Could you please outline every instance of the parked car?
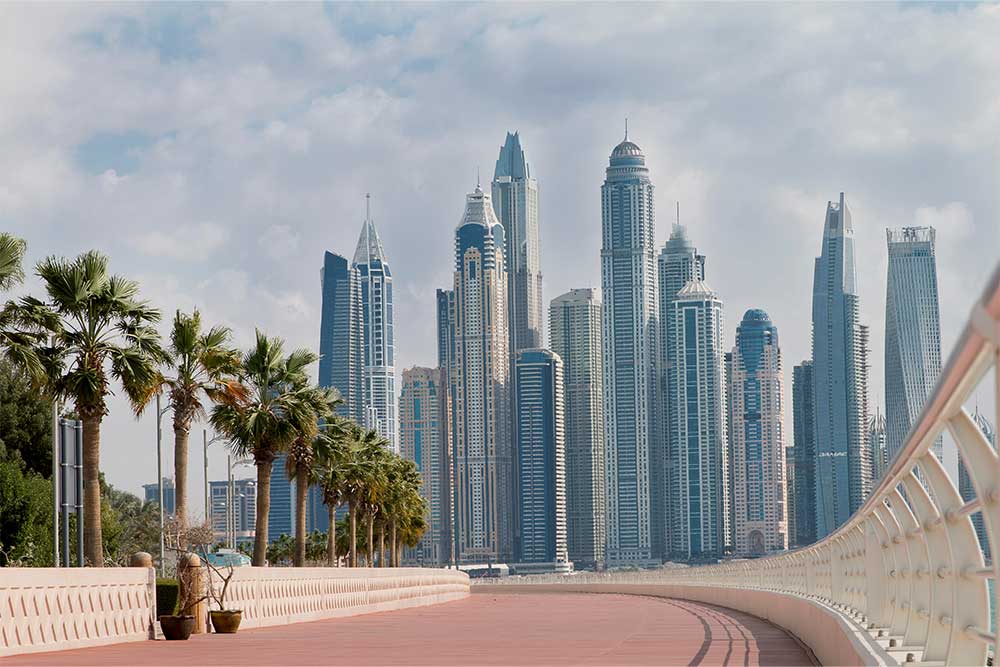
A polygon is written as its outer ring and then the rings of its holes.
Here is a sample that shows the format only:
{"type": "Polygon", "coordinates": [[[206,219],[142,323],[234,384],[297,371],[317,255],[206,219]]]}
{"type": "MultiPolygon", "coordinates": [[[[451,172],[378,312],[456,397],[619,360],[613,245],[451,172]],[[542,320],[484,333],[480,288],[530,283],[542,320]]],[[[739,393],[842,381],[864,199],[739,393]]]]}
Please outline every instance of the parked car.
{"type": "Polygon", "coordinates": [[[214,567],[224,567],[231,566],[235,567],[251,565],[251,559],[243,553],[230,549],[219,549],[207,555],[208,560],[214,567]]]}

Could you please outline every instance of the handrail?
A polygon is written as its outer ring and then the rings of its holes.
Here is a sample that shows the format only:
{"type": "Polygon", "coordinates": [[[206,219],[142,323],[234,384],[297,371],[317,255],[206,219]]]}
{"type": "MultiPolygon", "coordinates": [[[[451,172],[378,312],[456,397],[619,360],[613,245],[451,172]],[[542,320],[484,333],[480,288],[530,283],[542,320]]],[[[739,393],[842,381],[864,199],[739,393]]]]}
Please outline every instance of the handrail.
{"type": "MultiPolygon", "coordinates": [[[[663,569],[657,571],[579,575],[562,579],[567,583],[633,582],[637,581],[761,590],[802,597],[824,604],[843,616],[861,634],[898,660],[953,665],[984,665],[997,643],[995,628],[991,627],[989,579],[1000,579],[1000,558],[985,558],[971,518],[980,513],[990,554],[1000,554],[1000,456],[963,406],[991,368],[994,372],[994,424],[1000,423],[1000,265],[987,284],[920,415],[882,480],[857,512],[834,532],[812,545],[754,560],[729,561],[714,565],[663,569]],[[974,487],[975,499],[965,499],[930,448],[945,429],[950,432],[974,487]]],[[[993,588],[993,607],[1000,610],[1000,592],[993,588]]]]}

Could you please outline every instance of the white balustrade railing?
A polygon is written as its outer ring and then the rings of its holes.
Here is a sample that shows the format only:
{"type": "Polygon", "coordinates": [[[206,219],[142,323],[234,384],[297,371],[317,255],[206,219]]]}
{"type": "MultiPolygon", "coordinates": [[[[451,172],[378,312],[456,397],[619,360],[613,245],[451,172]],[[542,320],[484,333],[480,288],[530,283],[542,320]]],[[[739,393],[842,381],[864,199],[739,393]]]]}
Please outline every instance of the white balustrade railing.
{"type": "MultiPolygon", "coordinates": [[[[848,624],[842,626],[901,662],[908,658],[925,664],[984,665],[997,640],[991,623],[990,598],[999,592],[987,582],[997,580],[999,558],[985,559],[971,517],[981,513],[991,554],[1000,554],[1000,458],[964,406],[983,381],[992,381],[994,425],[1000,420],[1000,272],[998,268],[977,304],[926,405],[883,479],[860,510],[832,534],[810,546],[764,558],[697,567],[531,579],[541,584],[558,582],[584,586],[613,583],[628,586],[660,584],[676,593],[683,587],[713,587],[773,593],[809,600],[835,612],[848,624]],[[975,497],[967,502],[930,448],[942,433],[949,432],[974,486],[975,497]]],[[[526,584],[528,578],[508,582],[526,584]]]]}
{"type": "Polygon", "coordinates": [[[112,643],[143,640],[151,637],[155,612],[155,576],[152,568],[0,568],[0,656],[94,646],[112,643]]]}
{"type": "MultiPolygon", "coordinates": [[[[241,628],[251,628],[394,610],[455,600],[469,595],[469,576],[458,570],[418,568],[328,568],[234,567],[234,575],[228,587],[225,604],[227,608],[242,610],[241,628]]],[[[222,583],[216,573],[212,578],[216,593],[220,592],[222,583]]]]}

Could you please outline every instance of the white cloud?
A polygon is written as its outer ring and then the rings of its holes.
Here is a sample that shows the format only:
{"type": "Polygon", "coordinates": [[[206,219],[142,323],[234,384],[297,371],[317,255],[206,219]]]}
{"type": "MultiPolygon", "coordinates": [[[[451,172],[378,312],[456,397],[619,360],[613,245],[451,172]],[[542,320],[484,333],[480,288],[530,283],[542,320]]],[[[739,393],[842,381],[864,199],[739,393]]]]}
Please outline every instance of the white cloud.
{"type": "MultiPolygon", "coordinates": [[[[296,346],[317,344],[322,250],[352,254],[364,213],[364,192],[372,192],[374,214],[396,279],[399,367],[434,363],[434,289],[450,281],[453,231],[479,166],[487,181],[505,131],[518,129],[539,185],[545,297],[599,282],[600,187],[608,155],[629,116],[632,137],[646,152],[657,189],[658,238],[665,241],[677,198],[694,241],[708,257],[709,282],[726,299],[728,339],[746,307],[768,309],[780,329],[787,368],[808,355],[811,282],[826,202],[845,189],[855,213],[864,320],[873,325],[873,375],[880,375],[885,225],[932,224],[937,227],[946,347],[995,260],[1000,235],[995,222],[1000,43],[1000,8],[995,6],[857,5],[605,5],[233,5],[0,5],[0,99],[18,101],[0,107],[0,227],[28,238],[30,259],[99,247],[112,256],[114,271],[142,278],[146,293],[163,311],[199,306],[209,320],[230,325],[246,345],[256,325],[296,346]],[[134,170],[87,173],[76,151],[97,133],[135,133],[149,138],[134,170]],[[163,43],[162,21],[182,17],[181,44],[163,43]]],[[[137,427],[116,403],[105,438],[109,480],[136,489],[141,482],[123,454],[153,431],[137,427]]]]}

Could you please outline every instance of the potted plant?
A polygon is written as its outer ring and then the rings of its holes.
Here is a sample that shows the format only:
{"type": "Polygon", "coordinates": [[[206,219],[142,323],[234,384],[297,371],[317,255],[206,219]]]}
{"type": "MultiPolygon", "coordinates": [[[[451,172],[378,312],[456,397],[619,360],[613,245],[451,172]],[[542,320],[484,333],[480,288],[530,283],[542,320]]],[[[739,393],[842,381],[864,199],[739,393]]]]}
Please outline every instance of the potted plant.
{"type": "Polygon", "coordinates": [[[209,595],[218,606],[218,610],[210,610],[209,615],[215,633],[226,634],[236,633],[240,625],[242,617],[242,610],[226,608],[225,600],[229,585],[235,573],[235,569],[231,563],[226,565],[227,571],[225,575],[205,553],[204,559],[211,571],[209,575],[209,595]],[[220,592],[216,595],[214,578],[216,574],[222,581],[220,592]]]}
{"type": "Polygon", "coordinates": [[[191,568],[178,568],[177,577],[178,575],[179,590],[183,592],[178,598],[173,614],[159,615],[159,621],[165,640],[188,640],[195,627],[195,617],[191,612],[196,604],[205,599],[204,597],[198,597],[192,593],[193,587],[193,574],[191,568]]]}

